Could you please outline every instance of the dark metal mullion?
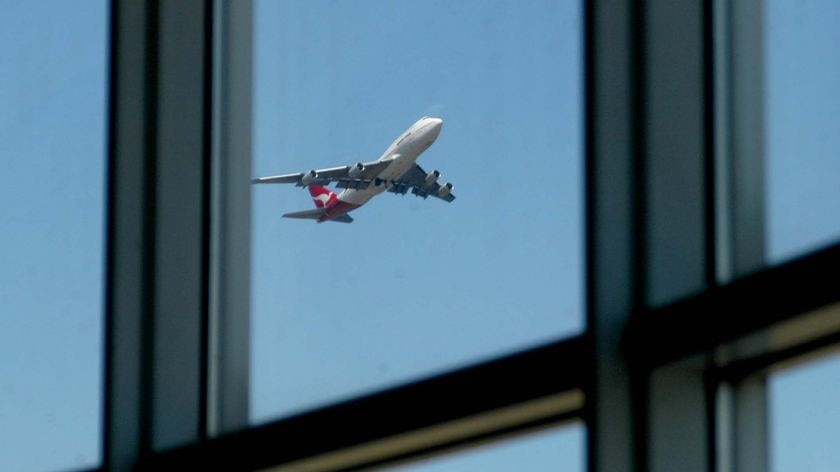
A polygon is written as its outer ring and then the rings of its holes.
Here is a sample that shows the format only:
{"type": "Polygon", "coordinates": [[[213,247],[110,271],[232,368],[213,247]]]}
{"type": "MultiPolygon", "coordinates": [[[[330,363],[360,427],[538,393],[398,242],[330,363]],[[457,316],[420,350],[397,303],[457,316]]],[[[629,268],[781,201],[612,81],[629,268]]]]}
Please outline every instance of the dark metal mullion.
{"type": "Polygon", "coordinates": [[[840,301],[840,293],[836,287],[836,281],[840,275],[840,243],[792,261],[737,280],[725,286],[717,287],[668,306],[652,310],[635,320],[628,333],[628,343],[633,346],[657,345],[657,350],[635,349],[650,366],[661,365],[694,353],[712,350],[717,346],[751,333],[755,333],[781,322],[795,319],[804,314],[840,301]]]}
{"type": "Polygon", "coordinates": [[[107,465],[113,463],[113,410],[115,402],[113,396],[113,379],[111,373],[116,366],[113,354],[115,348],[114,323],[111,313],[115,304],[114,279],[117,269],[114,264],[114,256],[116,252],[115,231],[117,211],[114,204],[117,191],[116,182],[118,173],[115,166],[118,134],[114,123],[118,113],[116,105],[118,94],[115,85],[119,69],[116,54],[121,44],[119,40],[119,28],[121,24],[119,13],[112,0],[110,5],[108,40],[110,54],[108,60],[108,117],[107,144],[106,189],[107,197],[106,204],[105,273],[104,317],[103,329],[104,335],[102,355],[104,372],[102,390],[103,394],[102,443],[102,464],[107,465]]]}
{"type": "MultiPolygon", "coordinates": [[[[631,234],[636,235],[632,242],[633,255],[632,272],[632,311],[628,320],[639,315],[650,302],[650,277],[651,267],[649,255],[651,234],[648,226],[649,194],[649,186],[648,137],[648,28],[646,11],[648,0],[641,0],[633,3],[631,16],[633,37],[629,39],[635,46],[630,48],[632,71],[630,77],[632,93],[632,171],[631,190],[633,201],[631,234]]],[[[650,437],[650,400],[651,396],[650,373],[647,366],[634,362],[632,357],[628,357],[628,365],[630,372],[632,432],[635,438],[641,438],[636,442],[633,453],[633,471],[648,471],[650,464],[649,449],[643,438],[650,437]]]]}
{"type": "Polygon", "coordinates": [[[203,143],[201,79],[203,44],[194,37],[204,35],[203,25],[185,19],[203,16],[201,0],[172,3],[156,1],[145,3],[116,0],[111,3],[111,50],[109,116],[108,220],[105,318],[105,395],[103,422],[104,469],[116,471],[133,470],[140,458],[162,448],[200,439],[201,321],[206,288],[201,281],[206,257],[202,243],[204,206],[203,143]]]}
{"type": "Polygon", "coordinates": [[[725,182],[717,182],[716,123],[715,53],[714,36],[715,27],[714,22],[714,0],[705,0],[703,4],[703,73],[703,82],[704,142],[703,146],[704,164],[704,223],[705,233],[704,237],[705,245],[705,287],[715,287],[718,283],[718,246],[717,242],[718,226],[718,218],[725,215],[718,215],[716,201],[718,193],[716,189],[718,185],[725,185],[725,182]]]}
{"type": "Polygon", "coordinates": [[[213,15],[212,78],[208,79],[213,95],[207,102],[211,119],[210,144],[210,189],[209,250],[210,264],[206,268],[209,285],[207,294],[209,298],[205,359],[208,363],[206,367],[206,433],[211,436],[248,427],[248,407],[250,367],[248,346],[250,342],[249,302],[250,256],[250,211],[242,211],[250,207],[251,149],[252,5],[250,0],[224,1],[212,1],[213,15]]]}
{"type": "Polygon", "coordinates": [[[595,118],[595,87],[593,83],[598,67],[594,55],[596,16],[595,1],[582,1],[584,27],[583,56],[583,76],[584,110],[583,114],[584,132],[584,227],[585,247],[584,281],[586,314],[585,335],[592,352],[588,354],[587,363],[591,365],[583,385],[588,399],[584,406],[583,417],[586,422],[586,464],[593,464],[597,461],[595,445],[593,441],[595,434],[593,430],[596,410],[589,394],[595,391],[597,385],[596,364],[596,354],[590,328],[595,322],[593,315],[597,299],[595,290],[596,276],[594,269],[598,257],[593,249],[596,242],[595,234],[597,211],[594,203],[597,196],[595,190],[597,165],[593,158],[596,141],[595,126],[597,122],[595,118]]]}
{"type": "Polygon", "coordinates": [[[637,237],[633,238],[632,291],[633,313],[640,313],[650,302],[650,268],[649,251],[651,247],[648,221],[650,199],[648,194],[651,187],[648,183],[649,172],[648,145],[648,44],[646,7],[648,0],[639,0],[634,2],[631,8],[631,25],[630,30],[633,36],[627,39],[635,46],[630,48],[632,70],[629,77],[632,93],[631,106],[632,118],[631,122],[632,130],[631,138],[632,158],[631,172],[633,176],[630,180],[632,199],[632,227],[628,230],[637,237]]]}
{"type": "MultiPolygon", "coordinates": [[[[732,270],[735,277],[766,267],[766,243],[765,128],[765,28],[763,0],[742,0],[728,5],[730,67],[727,85],[730,89],[729,104],[732,144],[729,155],[732,166],[730,185],[732,200],[732,270]]],[[[732,405],[734,413],[732,426],[733,434],[734,467],[741,472],[764,471],[769,467],[769,442],[768,395],[765,377],[745,379],[734,387],[732,405]]],[[[788,300],[800,297],[822,281],[813,280],[812,286],[799,291],[784,293],[794,287],[773,287],[771,276],[766,286],[754,295],[779,306],[761,306],[761,302],[744,303],[736,299],[731,307],[752,306],[748,314],[738,313],[738,318],[768,317],[796,317],[810,310],[804,309],[785,314],[784,309],[788,300]]],[[[753,337],[754,348],[771,350],[770,335],[762,338],[753,337]]],[[[750,325],[749,332],[758,333],[763,327],[750,325]]],[[[805,278],[820,278],[821,274],[815,273],[805,278]]]]}
{"type": "Polygon", "coordinates": [[[201,272],[202,276],[201,287],[200,368],[199,435],[202,440],[208,437],[209,388],[213,388],[210,384],[210,312],[211,283],[210,276],[211,257],[212,203],[212,152],[214,120],[213,112],[214,40],[214,0],[205,0],[204,5],[203,112],[202,153],[203,157],[202,188],[202,251],[201,272]]]}
{"type": "Polygon", "coordinates": [[[422,449],[415,450],[405,454],[396,455],[380,460],[373,461],[351,467],[337,469],[336,472],[364,470],[386,465],[395,466],[402,462],[422,460],[437,455],[445,453],[452,453],[462,448],[476,447],[488,442],[504,440],[548,428],[559,428],[565,423],[573,421],[580,418],[582,411],[575,410],[544,417],[533,421],[522,423],[512,427],[500,429],[450,442],[422,449]]]}
{"type": "Polygon", "coordinates": [[[719,472],[721,462],[718,457],[722,452],[719,447],[719,439],[720,428],[718,427],[720,419],[719,404],[719,384],[705,372],[703,376],[704,396],[706,406],[705,415],[706,441],[707,441],[706,456],[709,472],[719,472]]]}
{"type": "Polygon", "coordinates": [[[147,414],[150,407],[143,380],[149,373],[150,339],[141,333],[151,330],[148,312],[152,298],[145,296],[150,282],[147,276],[151,266],[148,258],[150,241],[144,227],[153,219],[154,200],[152,187],[146,184],[146,178],[154,175],[147,155],[153,152],[154,132],[148,129],[152,124],[150,96],[155,94],[155,81],[150,79],[150,50],[156,45],[147,38],[155,29],[149,25],[155,8],[146,9],[143,5],[114,0],[110,4],[110,39],[108,149],[107,211],[104,367],[103,468],[110,470],[130,470],[143,450],[149,447],[147,414]]]}
{"type": "Polygon", "coordinates": [[[764,4],[763,0],[741,0],[728,5],[731,37],[730,48],[730,74],[728,78],[732,135],[732,147],[730,152],[732,168],[731,176],[733,245],[732,254],[734,277],[739,276],[763,269],[766,264],[766,234],[765,138],[765,97],[764,4]]]}
{"type": "Polygon", "coordinates": [[[159,16],[160,12],[158,1],[150,1],[147,6],[147,20],[145,26],[146,49],[144,59],[145,84],[144,105],[144,169],[143,181],[145,186],[143,216],[143,242],[144,262],[141,302],[142,327],[140,332],[141,340],[141,386],[141,395],[139,407],[140,421],[140,435],[138,448],[141,457],[152,452],[153,447],[154,425],[154,384],[151,380],[155,374],[155,315],[157,259],[157,232],[158,204],[157,193],[158,181],[157,177],[159,156],[158,149],[159,53],[159,16]]]}
{"type": "Polygon", "coordinates": [[[206,307],[205,243],[206,185],[204,178],[208,161],[205,98],[205,0],[185,0],[170,2],[158,0],[157,35],[156,73],[157,82],[155,125],[157,136],[154,234],[156,238],[153,256],[157,263],[152,279],[155,285],[154,310],[154,369],[149,380],[154,389],[152,446],[156,451],[200,439],[204,414],[201,408],[202,386],[202,328],[206,307]]]}
{"type": "Polygon", "coordinates": [[[749,377],[764,374],[769,370],[781,364],[796,361],[827,348],[840,348],[840,332],[834,332],[782,349],[768,352],[744,359],[737,360],[725,366],[710,370],[709,377],[717,383],[727,382],[732,384],[736,384],[749,377]]]}
{"type": "MultiPolygon", "coordinates": [[[[174,467],[213,467],[225,470],[249,470],[286,464],[351,448],[424,429],[470,418],[564,393],[579,390],[588,367],[582,360],[588,351],[585,337],[578,337],[389,390],[272,423],[223,436],[156,456],[145,466],[152,470],[174,467]]],[[[581,413],[576,409],[549,415],[499,430],[490,431],[413,451],[406,455],[418,454],[528,427],[544,421],[554,421],[581,413]]],[[[376,463],[406,457],[402,455],[377,459],[376,463]]],[[[372,464],[368,462],[353,467],[372,464]]]]}
{"type": "MultiPolygon", "coordinates": [[[[639,92],[637,132],[641,141],[637,151],[643,187],[639,192],[643,239],[639,244],[645,255],[637,261],[637,275],[647,286],[643,293],[637,295],[633,325],[648,315],[648,307],[661,305],[707,289],[710,275],[711,230],[708,203],[710,196],[709,116],[708,102],[703,98],[709,91],[706,73],[707,55],[705,18],[707,11],[703,3],[690,0],[645,0],[637,24],[643,35],[641,56],[638,62],[643,69],[637,76],[639,92]]],[[[707,399],[702,375],[705,360],[702,356],[666,366],[654,366],[640,361],[639,356],[659,348],[660,342],[647,344],[630,344],[628,353],[638,373],[636,379],[647,391],[633,406],[645,424],[637,428],[645,444],[639,448],[648,454],[638,461],[641,470],[662,471],[672,470],[699,471],[708,469],[707,399]]]]}
{"type": "Polygon", "coordinates": [[[585,43],[586,203],[587,273],[586,296],[589,373],[586,378],[587,461],[589,470],[603,471],[633,470],[633,463],[641,460],[634,405],[644,401],[633,382],[631,368],[620,349],[622,330],[634,308],[641,290],[638,264],[643,255],[638,229],[639,225],[640,184],[634,166],[642,142],[638,141],[640,97],[636,95],[639,86],[638,33],[639,4],[632,2],[596,1],[585,2],[586,39],[585,43]]]}
{"type": "MultiPolygon", "coordinates": [[[[721,229],[718,219],[727,216],[718,214],[718,187],[729,182],[718,182],[718,166],[717,140],[724,138],[717,135],[717,96],[716,79],[718,72],[715,66],[717,62],[715,43],[715,13],[716,4],[715,0],[704,0],[703,5],[702,31],[703,37],[703,96],[704,128],[704,197],[705,213],[704,220],[705,236],[705,286],[709,288],[718,286],[719,260],[718,233],[721,229]]],[[[705,376],[703,380],[705,404],[706,459],[710,472],[717,472],[720,464],[718,457],[721,453],[718,449],[718,423],[719,419],[718,404],[718,385],[705,376]]]]}

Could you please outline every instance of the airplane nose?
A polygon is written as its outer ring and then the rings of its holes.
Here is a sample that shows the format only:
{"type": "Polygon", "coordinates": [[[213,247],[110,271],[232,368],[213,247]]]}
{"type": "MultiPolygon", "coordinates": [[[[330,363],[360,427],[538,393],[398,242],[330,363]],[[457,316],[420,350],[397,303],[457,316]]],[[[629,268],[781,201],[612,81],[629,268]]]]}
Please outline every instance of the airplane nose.
{"type": "Polygon", "coordinates": [[[442,128],[443,120],[439,118],[430,118],[431,123],[429,133],[435,138],[438,136],[442,128]]]}

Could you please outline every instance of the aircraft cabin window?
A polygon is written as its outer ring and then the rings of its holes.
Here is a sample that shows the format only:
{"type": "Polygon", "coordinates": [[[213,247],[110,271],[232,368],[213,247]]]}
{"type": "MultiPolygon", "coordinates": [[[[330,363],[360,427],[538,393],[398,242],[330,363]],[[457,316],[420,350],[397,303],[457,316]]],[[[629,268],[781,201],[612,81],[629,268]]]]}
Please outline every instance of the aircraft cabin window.
{"type": "Polygon", "coordinates": [[[501,2],[488,9],[481,0],[412,3],[256,0],[254,5],[253,178],[262,180],[252,186],[251,351],[250,421],[261,423],[580,333],[584,327],[582,8],[580,2],[501,2]],[[415,123],[424,125],[402,139],[406,151],[398,155],[392,150],[406,131],[415,123]]]}

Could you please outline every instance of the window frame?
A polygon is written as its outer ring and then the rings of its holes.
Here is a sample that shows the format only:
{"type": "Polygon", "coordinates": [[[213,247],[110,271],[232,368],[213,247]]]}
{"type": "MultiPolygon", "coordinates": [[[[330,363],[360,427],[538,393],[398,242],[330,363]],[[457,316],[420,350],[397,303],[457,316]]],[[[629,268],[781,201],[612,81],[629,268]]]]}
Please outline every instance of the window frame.
{"type": "Polygon", "coordinates": [[[103,470],[153,469],[183,465],[242,470],[263,468],[348,470],[378,465],[579,419],[587,426],[587,468],[598,471],[651,470],[748,470],[742,458],[766,456],[766,418],[737,407],[766,396],[761,383],[750,393],[741,387],[728,401],[725,387],[784,362],[840,342],[840,294],[828,282],[840,266],[840,244],[734,280],[718,283],[719,274],[738,273],[752,262],[730,260],[756,233],[738,227],[725,202],[733,185],[755,185],[746,172],[725,172],[732,139],[721,124],[733,123],[730,83],[713,72],[725,69],[731,49],[719,43],[721,25],[731,20],[726,0],[585,1],[584,6],[586,333],[575,337],[255,427],[247,427],[248,301],[249,206],[251,1],[200,0],[136,2],[113,0],[111,27],[108,242],[103,470]],[[731,431],[751,425],[763,431],[753,445],[731,431]],[[721,415],[733,409],[741,427],[728,427],[721,415]],[[665,136],[683,136],[676,158],[665,136]],[[789,339],[785,345],[753,341],[774,336],[789,339]],[[680,210],[692,213],[688,223],[673,222],[680,210]],[[663,239],[687,242],[663,252],[663,239]],[[419,415],[417,405],[433,405],[434,415],[419,415]],[[680,442],[670,442],[677,429],[689,432],[680,442]],[[734,449],[732,461],[719,459],[727,446],[734,449]],[[730,314],[738,306],[751,306],[749,313],[730,314]],[[817,318],[819,329],[801,334],[817,318]],[[667,203],[677,199],[686,206],[675,209],[667,203]],[[676,406],[689,415],[668,415],[676,406]],[[662,94],[663,82],[674,86],[662,94]]]}
{"type": "Polygon", "coordinates": [[[204,150],[207,146],[206,87],[209,77],[204,56],[207,12],[202,1],[140,3],[116,0],[111,3],[109,94],[108,194],[105,323],[105,351],[103,449],[103,468],[109,470],[130,470],[141,458],[155,450],[201,440],[205,432],[206,381],[205,331],[206,327],[207,201],[209,190],[204,150]],[[199,85],[186,89],[188,83],[199,85]]]}

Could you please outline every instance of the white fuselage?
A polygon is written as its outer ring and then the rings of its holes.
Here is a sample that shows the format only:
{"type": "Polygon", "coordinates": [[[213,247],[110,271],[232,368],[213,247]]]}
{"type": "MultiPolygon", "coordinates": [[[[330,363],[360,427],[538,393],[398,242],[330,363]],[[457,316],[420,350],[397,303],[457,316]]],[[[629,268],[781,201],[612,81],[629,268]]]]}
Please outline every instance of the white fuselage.
{"type": "Polygon", "coordinates": [[[419,155],[434,143],[440,133],[443,121],[439,118],[423,117],[406,130],[387,148],[378,161],[391,161],[390,165],[378,174],[377,179],[383,183],[379,185],[371,185],[364,189],[346,189],[337,196],[340,201],[354,205],[362,205],[375,196],[387,190],[391,181],[399,180],[407,171],[411,169],[419,155]]]}

